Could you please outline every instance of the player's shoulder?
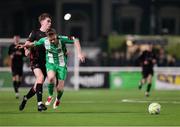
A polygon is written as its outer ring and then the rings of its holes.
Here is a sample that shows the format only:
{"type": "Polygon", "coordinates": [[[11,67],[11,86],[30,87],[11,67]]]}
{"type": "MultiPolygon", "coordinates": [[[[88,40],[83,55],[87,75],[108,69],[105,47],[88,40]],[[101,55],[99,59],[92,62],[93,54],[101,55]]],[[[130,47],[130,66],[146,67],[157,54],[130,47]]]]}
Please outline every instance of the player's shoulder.
{"type": "Polygon", "coordinates": [[[40,29],[32,29],[32,32],[40,32],[40,29]]]}
{"type": "Polygon", "coordinates": [[[72,36],[60,35],[58,35],[58,39],[66,39],[73,40],[75,38],[72,36]]]}
{"type": "Polygon", "coordinates": [[[32,29],[34,30],[31,30],[30,35],[33,34],[34,34],[38,31],[36,29],[32,29]]]}
{"type": "Polygon", "coordinates": [[[42,39],[41,37],[39,41],[48,41],[48,38],[46,37],[42,37],[42,39]]]}
{"type": "Polygon", "coordinates": [[[36,30],[35,29],[31,30],[31,31],[28,37],[30,38],[36,34],[36,30]]]}
{"type": "Polygon", "coordinates": [[[67,38],[67,36],[63,35],[58,35],[57,37],[58,39],[67,38]]]}
{"type": "Polygon", "coordinates": [[[31,34],[32,34],[36,35],[41,33],[43,32],[39,29],[33,29],[31,32],[31,34]]]}

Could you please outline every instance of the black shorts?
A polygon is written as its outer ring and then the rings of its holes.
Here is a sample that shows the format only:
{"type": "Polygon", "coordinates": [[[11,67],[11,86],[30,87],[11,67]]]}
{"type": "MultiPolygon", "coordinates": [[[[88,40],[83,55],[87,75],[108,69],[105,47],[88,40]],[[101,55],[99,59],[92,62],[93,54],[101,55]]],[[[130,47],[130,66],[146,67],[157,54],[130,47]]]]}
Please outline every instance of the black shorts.
{"type": "Polygon", "coordinates": [[[146,78],[150,75],[154,76],[153,75],[154,73],[153,69],[143,69],[142,74],[144,79],[145,78],[146,78]]]}
{"type": "Polygon", "coordinates": [[[22,76],[23,72],[23,67],[22,66],[18,67],[20,66],[13,66],[11,67],[12,75],[15,76],[17,75],[22,76]]]}
{"type": "Polygon", "coordinates": [[[37,68],[41,69],[42,72],[44,76],[44,80],[46,78],[47,74],[46,68],[44,63],[43,65],[38,63],[33,63],[32,65],[31,63],[31,68],[34,73],[34,71],[33,70],[37,68]]]}

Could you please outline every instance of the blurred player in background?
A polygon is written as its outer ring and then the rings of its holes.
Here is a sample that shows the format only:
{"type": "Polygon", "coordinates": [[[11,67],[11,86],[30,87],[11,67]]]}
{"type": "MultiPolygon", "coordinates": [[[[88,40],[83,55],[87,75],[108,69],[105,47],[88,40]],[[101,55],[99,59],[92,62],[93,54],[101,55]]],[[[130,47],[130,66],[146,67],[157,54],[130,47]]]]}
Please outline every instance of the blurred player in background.
{"type": "MultiPolygon", "coordinates": [[[[34,85],[26,95],[24,96],[22,101],[19,107],[20,112],[22,110],[23,110],[26,104],[27,100],[34,96],[36,93],[37,97],[38,107],[38,111],[42,111],[47,109],[47,107],[42,103],[42,99],[43,85],[45,78],[47,74],[46,75],[46,71],[45,62],[46,64],[45,57],[45,47],[42,45],[41,45],[34,47],[30,48],[30,55],[29,53],[30,58],[30,62],[31,68],[35,76],[36,80],[35,84],[34,85]]],[[[47,31],[51,26],[51,17],[49,14],[45,13],[44,13],[39,16],[39,22],[41,26],[39,29],[32,31],[30,35],[26,42],[26,44],[31,43],[35,41],[37,41],[43,37],[46,37],[46,33],[47,31]]],[[[27,52],[29,51],[27,50],[26,50],[27,52]]]]}
{"type": "MultiPolygon", "coordinates": [[[[57,92],[57,94],[53,107],[55,109],[59,106],[61,97],[62,97],[64,90],[64,81],[66,77],[67,73],[67,53],[66,44],[74,44],[77,49],[78,53],[78,56],[81,61],[84,62],[84,56],[81,51],[81,48],[79,40],[74,38],[74,37],[60,36],[57,35],[55,30],[53,29],[49,29],[47,32],[47,37],[41,39],[37,42],[29,44],[25,44],[25,46],[35,46],[44,45],[46,49],[46,65],[48,81],[53,87],[55,83],[56,85],[56,76],[58,81],[56,88],[57,92]]],[[[48,98],[52,98],[51,94],[48,98]]]]}
{"type": "Polygon", "coordinates": [[[154,53],[152,51],[152,45],[150,45],[147,50],[143,51],[143,52],[140,57],[140,61],[142,66],[142,78],[139,84],[138,88],[141,89],[144,84],[147,84],[147,88],[145,93],[145,97],[146,95],[148,98],[149,94],[152,84],[152,79],[154,71],[153,72],[153,67],[156,62],[156,58],[154,53]]]}
{"type": "Polygon", "coordinates": [[[18,99],[19,97],[19,88],[21,84],[23,71],[23,61],[24,53],[24,49],[21,49],[17,48],[17,46],[20,42],[20,36],[16,35],[13,37],[14,43],[10,45],[8,53],[10,57],[11,61],[11,67],[13,84],[14,89],[16,98],[18,99]]]}

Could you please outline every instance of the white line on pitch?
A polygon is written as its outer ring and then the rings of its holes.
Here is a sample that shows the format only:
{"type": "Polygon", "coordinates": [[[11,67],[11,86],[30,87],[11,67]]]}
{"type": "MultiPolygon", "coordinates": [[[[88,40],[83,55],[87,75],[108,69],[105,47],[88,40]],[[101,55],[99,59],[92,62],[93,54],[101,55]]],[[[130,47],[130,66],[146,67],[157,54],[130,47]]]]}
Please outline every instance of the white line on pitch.
{"type": "MultiPolygon", "coordinates": [[[[75,101],[64,101],[61,103],[68,104],[109,104],[107,103],[113,104],[128,103],[150,103],[154,102],[172,104],[180,104],[180,101],[167,101],[153,100],[148,100],[150,101],[144,100],[140,100],[126,99],[121,99],[123,100],[111,101],[104,101],[106,100],[102,101],[82,101],[84,100],[80,101],[82,100],[77,101],[79,100],[75,101]]],[[[1,103],[6,104],[7,104],[11,103],[7,101],[1,101],[0,104],[3,104],[1,103]]],[[[20,103],[18,102],[11,102],[12,103],[20,103]]]]}
{"type": "Polygon", "coordinates": [[[122,99],[121,102],[126,103],[149,103],[153,102],[164,103],[179,104],[180,104],[180,101],[166,101],[154,100],[150,100],[148,101],[144,100],[140,100],[126,99],[122,99]]]}

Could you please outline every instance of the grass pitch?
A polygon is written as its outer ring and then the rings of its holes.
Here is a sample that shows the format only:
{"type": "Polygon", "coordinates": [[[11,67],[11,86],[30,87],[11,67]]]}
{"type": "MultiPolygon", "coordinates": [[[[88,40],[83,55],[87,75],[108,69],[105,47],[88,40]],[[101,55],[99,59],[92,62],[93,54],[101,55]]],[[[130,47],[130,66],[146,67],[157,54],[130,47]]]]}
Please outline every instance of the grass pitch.
{"type": "MultiPolygon", "coordinates": [[[[23,112],[18,110],[21,99],[17,100],[14,96],[14,92],[11,90],[0,89],[0,126],[45,126],[107,126],[144,126],[142,125],[151,126],[180,126],[180,91],[152,91],[151,96],[147,98],[144,95],[144,91],[132,90],[91,90],[69,91],[65,91],[63,96],[61,105],[60,105],[59,109],[55,110],[52,109],[52,105],[48,107],[48,110],[44,112],[38,112],[37,107],[36,96],[29,100],[23,112]],[[150,115],[147,110],[148,106],[151,102],[156,102],[160,103],[162,107],[160,115],[150,115]]],[[[30,89],[22,89],[21,92],[21,96],[26,93],[30,89]]],[[[46,100],[47,95],[47,91],[44,91],[44,100],[46,100]]]]}

